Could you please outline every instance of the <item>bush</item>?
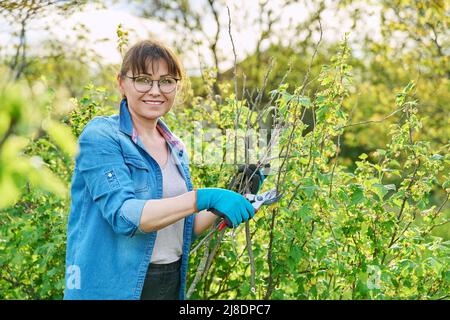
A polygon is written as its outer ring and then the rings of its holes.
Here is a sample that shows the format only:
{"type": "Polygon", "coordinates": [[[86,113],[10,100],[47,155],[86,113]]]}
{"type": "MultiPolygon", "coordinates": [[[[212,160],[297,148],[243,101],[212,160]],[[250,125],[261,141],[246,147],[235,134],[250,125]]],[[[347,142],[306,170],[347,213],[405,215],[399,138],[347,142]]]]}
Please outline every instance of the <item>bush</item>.
{"type": "MultiPolygon", "coordinates": [[[[222,97],[205,96],[193,98],[191,107],[174,109],[178,117],[171,113],[164,119],[191,149],[191,173],[195,187],[228,187],[235,165],[199,163],[197,151],[209,156],[214,150],[213,141],[202,141],[199,150],[192,148],[190,143],[195,137],[194,124],[200,120],[207,132],[212,125],[222,134],[230,130],[262,129],[268,123],[279,129],[279,149],[271,163],[276,170],[266,180],[262,191],[275,188],[284,195],[277,204],[261,209],[249,224],[231,232],[216,232],[191,258],[188,282],[190,299],[443,299],[449,297],[449,242],[435,235],[434,231],[448,222],[445,209],[450,189],[448,144],[441,150],[432,150],[428,142],[420,140],[421,121],[418,115],[421,103],[414,98],[414,82],[407,84],[396,96],[396,108],[392,115],[400,115],[398,123],[388,128],[389,142],[385,147],[360,155],[351,171],[339,156],[342,148],[341,138],[355,126],[368,125],[371,121],[350,124],[348,100],[351,96],[352,81],[351,66],[346,63],[350,53],[345,39],[329,65],[323,67],[318,83],[321,90],[310,96],[304,95],[305,84],[297,85],[291,93],[288,84],[284,83],[270,93],[270,103],[261,108],[256,100],[238,99],[228,86],[221,87],[222,97]],[[310,129],[302,122],[305,112],[312,112],[314,123],[310,129]]],[[[0,109],[0,142],[0,190],[11,189],[0,213],[0,289],[2,299],[60,299],[63,295],[66,230],[70,202],[66,196],[73,168],[74,141],[89,120],[96,115],[113,113],[108,94],[104,89],[89,85],[82,98],[72,100],[75,108],[66,116],[55,116],[52,99],[41,102],[38,116],[29,117],[26,101],[17,90],[4,91],[1,100],[7,108],[0,109]]],[[[206,75],[210,85],[214,85],[214,80],[206,75]]]]}

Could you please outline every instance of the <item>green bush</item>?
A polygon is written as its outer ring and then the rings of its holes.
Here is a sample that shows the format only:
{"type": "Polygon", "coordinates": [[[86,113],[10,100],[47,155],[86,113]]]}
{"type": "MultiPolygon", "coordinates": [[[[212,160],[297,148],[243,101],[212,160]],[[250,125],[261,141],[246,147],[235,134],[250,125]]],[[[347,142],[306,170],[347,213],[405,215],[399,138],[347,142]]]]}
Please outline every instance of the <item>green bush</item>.
{"type": "MultiPolygon", "coordinates": [[[[22,119],[23,125],[28,128],[21,138],[29,143],[24,143],[22,153],[28,157],[17,158],[17,149],[13,155],[14,162],[39,163],[32,174],[39,175],[38,183],[29,180],[29,172],[23,170],[23,165],[15,172],[4,172],[9,166],[2,166],[3,179],[0,179],[0,185],[5,186],[4,176],[11,175],[16,184],[15,188],[23,194],[15,204],[0,211],[0,253],[0,299],[61,299],[63,295],[65,267],[66,230],[70,203],[69,196],[62,197],[57,194],[68,193],[74,164],[74,153],[75,139],[90,119],[96,115],[113,113],[112,108],[108,106],[104,89],[90,85],[85,87],[86,94],[80,99],[72,99],[73,109],[69,114],[60,117],[58,121],[53,120],[53,126],[47,126],[45,131],[36,123],[45,118],[46,111],[57,109],[55,103],[45,102],[40,113],[35,113],[36,118],[22,119]],[[47,192],[42,187],[49,181],[57,184],[56,194],[47,192]],[[44,168],[46,175],[41,175],[44,168]]],[[[24,100],[20,100],[18,92],[26,92],[26,87],[22,86],[20,91],[10,90],[6,91],[5,106],[25,111],[29,104],[24,100]]],[[[4,149],[0,149],[0,159],[4,161],[4,149]]],[[[12,142],[16,137],[10,137],[12,142]]],[[[39,102],[35,107],[40,106],[39,102]]]]}
{"type": "MultiPolygon", "coordinates": [[[[252,101],[237,99],[230,86],[222,86],[223,97],[206,96],[193,98],[189,107],[178,106],[164,119],[190,148],[196,121],[203,121],[203,128],[215,127],[222,133],[239,128],[245,130],[249,123],[255,123],[254,129],[258,130],[270,119],[282,128],[279,139],[278,170],[268,177],[262,191],[277,188],[283,196],[279,203],[259,211],[247,230],[243,226],[234,231],[217,232],[201,249],[191,256],[188,284],[190,299],[446,299],[450,293],[449,242],[435,235],[436,228],[446,227],[448,210],[446,204],[450,189],[448,173],[449,158],[448,145],[439,150],[433,150],[428,142],[420,140],[421,121],[417,113],[421,103],[415,99],[414,82],[407,84],[395,95],[397,123],[388,128],[389,142],[385,147],[360,155],[352,170],[341,162],[341,137],[354,126],[368,123],[349,124],[349,109],[346,101],[352,98],[352,68],[347,63],[350,53],[344,40],[329,65],[323,67],[317,84],[321,89],[310,96],[304,95],[302,85],[295,84],[292,92],[286,82],[271,92],[272,104],[262,109],[251,108],[252,101]],[[310,129],[302,121],[305,110],[314,115],[314,126],[310,129]]],[[[54,111],[56,93],[49,92],[50,98],[37,104],[42,107],[37,115],[31,117],[21,90],[2,90],[0,117],[0,183],[0,188],[7,197],[0,212],[0,299],[61,299],[63,294],[66,226],[70,202],[67,194],[73,167],[74,141],[88,121],[96,115],[117,112],[110,104],[109,95],[104,89],[91,86],[85,87],[85,96],[72,100],[73,110],[65,115],[54,111]]],[[[206,156],[212,149],[212,142],[203,141],[200,150],[191,150],[191,173],[195,187],[227,187],[235,167],[227,164],[201,164],[196,158],[201,151],[206,156]]],[[[215,80],[205,75],[211,87],[215,80]]]]}
{"type": "MultiPolygon", "coordinates": [[[[242,227],[235,232],[218,233],[192,258],[190,278],[197,286],[191,292],[191,299],[221,298],[225,299],[448,299],[450,289],[449,256],[450,242],[433,235],[433,229],[447,224],[444,210],[449,194],[449,163],[448,144],[440,150],[432,150],[428,142],[419,140],[421,123],[417,113],[420,103],[414,97],[414,83],[409,83],[396,96],[396,108],[401,116],[398,123],[389,127],[390,142],[382,149],[377,149],[369,154],[361,154],[353,172],[339,163],[340,138],[350,126],[344,104],[350,93],[351,79],[351,67],[346,63],[349,53],[345,40],[330,65],[324,66],[319,79],[321,90],[311,97],[303,97],[301,85],[289,94],[287,85],[282,85],[275,91],[277,123],[282,123],[286,129],[280,137],[280,155],[294,156],[284,163],[278,175],[269,177],[263,191],[276,187],[284,196],[278,204],[258,212],[250,227],[252,254],[246,254],[248,238],[242,227]],[[311,109],[315,115],[315,127],[306,134],[300,118],[304,109],[311,109]],[[439,200],[439,205],[429,205],[432,195],[439,200]]],[[[225,186],[219,167],[210,167],[202,171],[194,168],[195,181],[203,186],[225,186]]],[[[209,118],[226,126],[234,122],[226,117],[220,118],[209,112],[209,118]]],[[[228,105],[218,106],[217,110],[230,109],[230,100],[228,105]]]]}

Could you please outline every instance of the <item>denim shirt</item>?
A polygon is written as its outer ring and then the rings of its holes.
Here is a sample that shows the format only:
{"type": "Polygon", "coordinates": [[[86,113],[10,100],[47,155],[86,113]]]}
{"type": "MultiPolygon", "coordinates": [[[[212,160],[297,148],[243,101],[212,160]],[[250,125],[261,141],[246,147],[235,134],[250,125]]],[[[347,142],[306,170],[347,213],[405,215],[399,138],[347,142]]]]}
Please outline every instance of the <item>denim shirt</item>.
{"type": "MultiPolygon", "coordinates": [[[[71,205],[68,226],[64,299],[140,299],[141,293],[158,231],[144,233],[139,227],[142,210],[148,199],[161,199],[163,195],[162,173],[158,164],[146,151],[144,146],[135,133],[125,98],[121,103],[119,115],[94,117],[85,127],[79,138],[80,151],[77,157],[71,185],[71,205]]],[[[157,123],[157,128],[168,143],[173,157],[189,191],[193,190],[188,164],[189,158],[183,143],[170,131],[160,118],[157,123]]],[[[185,300],[187,268],[191,243],[194,237],[193,229],[195,213],[185,218],[184,229],[179,299],[185,300]]]]}

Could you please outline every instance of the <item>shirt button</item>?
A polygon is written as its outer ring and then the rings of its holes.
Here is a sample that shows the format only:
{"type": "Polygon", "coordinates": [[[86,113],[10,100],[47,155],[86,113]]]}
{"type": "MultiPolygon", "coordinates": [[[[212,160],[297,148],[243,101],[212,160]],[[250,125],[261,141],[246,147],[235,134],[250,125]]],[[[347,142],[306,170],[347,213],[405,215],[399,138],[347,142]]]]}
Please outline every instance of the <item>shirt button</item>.
{"type": "Polygon", "coordinates": [[[179,156],[181,157],[183,155],[183,151],[179,151],[179,156]]]}
{"type": "Polygon", "coordinates": [[[112,173],[108,173],[108,177],[112,177],[112,173]]]}

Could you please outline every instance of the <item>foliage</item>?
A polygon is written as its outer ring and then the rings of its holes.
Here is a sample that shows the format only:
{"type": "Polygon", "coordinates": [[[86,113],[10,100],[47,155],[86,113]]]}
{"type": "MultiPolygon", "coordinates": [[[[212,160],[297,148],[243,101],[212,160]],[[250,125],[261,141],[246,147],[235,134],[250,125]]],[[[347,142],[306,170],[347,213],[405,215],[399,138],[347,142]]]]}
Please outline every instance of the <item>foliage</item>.
{"type": "MultiPolygon", "coordinates": [[[[73,173],[75,139],[90,119],[97,115],[107,115],[116,112],[107,104],[110,98],[105,89],[88,85],[81,99],[72,99],[73,109],[57,122],[53,121],[47,130],[39,133],[34,139],[28,139],[16,137],[8,137],[8,143],[23,141],[22,145],[18,145],[9,153],[9,159],[2,158],[1,177],[10,177],[17,185],[7,184],[8,180],[0,179],[0,185],[3,189],[3,199],[16,194],[13,190],[22,191],[23,195],[14,204],[0,211],[0,250],[2,254],[0,260],[0,283],[2,299],[61,299],[64,285],[65,255],[67,219],[70,206],[69,197],[55,197],[62,192],[65,196],[73,173]],[[19,146],[23,146],[24,159],[17,156],[19,146]],[[56,195],[41,190],[37,187],[52,190],[56,195]]],[[[29,104],[25,103],[25,97],[14,95],[14,91],[8,90],[8,96],[2,96],[3,106],[12,110],[22,110],[27,122],[20,120],[21,127],[32,126],[29,122],[39,120],[39,113],[26,112],[29,104]]],[[[3,147],[0,154],[9,150],[3,147]]],[[[36,109],[40,104],[33,104],[36,109]]],[[[5,119],[5,112],[0,118],[5,119]]],[[[21,93],[25,92],[23,86],[21,93]]]]}
{"type": "MultiPolygon", "coordinates": [[[[272,154],[272,173],[265,181],[262,192],[276,187],[283,196],[279,203],[259,211],[247,230],[242,226],[236,230],[217,233],[191,257],[188,284],[191,299],[448,299],[450,292],[449,170],[448,81],[448,3],[428,1],[380,1],[381,39],[365,38],[359,56],[353,55],[347,36],[341,43],[321,43],[315,61],[309,61],[315,49],[313,39],[325,3],[321,1],[315,13],[302,24],[276,34],[275,27],[281,21],[265,0],[260,3],[261,27],[256,50],[237,66],[239,78],[231,71],[220,72],[219,40],[226,35],[222,32],[205,36],[201,17],[185,2],[160,2],[159,20],[174,13],[184,30],[208,44],[215,67],[203,70],[202,77],[191,77],[193,91],[185,101],[176,105],[164,119],[169,126],[187,145],[191,155],[191,174],[195,187],[228,187],[236,167],[246,157],[242,149],[234,150],[234,144],[220,139],[230,132],[281,128],[277,153],[272,154]],[[218,161],[212,156],[232,150],[224,154],[228,161],[218,161]],[[298,35],[289,39],[287,32],[294,29],[298,35]]],[[[43,42],[44,55],[29,53],[25,36],[30,20],[51,10],[69,14],[84,5],[85,1],[42,2],[8,1],[0,3],[0,14],[14,25],[19,42],[12,55],[3,57],[0,72],[5,75],[0,90],[0,299],[61,299],[63,291],[66,231],[70,203],[68,195],[76,150],[75,140],[92,116],[116,113],[119,98],[115,90],[116,65],[102,65],[99,57],[86,48],[90,33],[81,24],[74,29],[80,49],[54,40],[43,42]]],[[[118,49],[122,54],[129,41],[126,25],[118,25],[118,49]]],[[[208,1],[209,14],[217,14],[223,3],[208,1]]],[[[340,1],[338,8],[348,8],[362,1],[340,1]]],[[[186,41],[177,42],[183,48],[196,48],[196,43],[187,45],[186,41]]],[[[218,30],[224,26],[220,18],[216,21],[218,30]]]]}
{"type": "MultiPolygon", "coordinates": [[[[390,141],[384,149],[379,149],[371,155],[361,154],[354,173],[339,164],[339,147],[334,141],[342,135],[349,116],[342,108],[343,100],[348,99],[351,82],[351,67],[346,63],[349,53],[345,40],[330,65],[324,66],[319,79],[321,91],[308,99],[300,95],[297,88],[292,95],[287,90],[287,86],[282,86],[276,91],[279,116],[288,128],[280,139],[281,146],[291,144],[298,147],[286,167],[290,178],[281,181],[275,177],[268,178],[267,189],[278,185],[284,196],[278,205],[266,210],[260,210],[251,228],[253,252],[256,263],[256,288],[251,291],[249,259],[245,254],[246,240],[242,230],[226,234],[213,263],[205,274],[191,298],[198,299],[216,298],[227,299],[271,298],[278,299],[439,299],[448,297],[450,286],[448,270],[450,243],[430,233],[435,227],[448,223],[442,211],[449,194],[449,163],[448,144],[441,151],[433,150],[428,142],[415,139],[422,124],[417,114],[420,103],[414,98],[414,83],[410,82],[396,97],[396,107],[403,113],[398,122],[389,128],[390,141]],[[294,113],[299,102],[306,108],[311,108],[315,115],[315,125],[312,131],[302,136],[303,125],[296,125],[300,113],[294,113]],[[439,193],[442,206],[430,206],[430,194],[439,193]]],[[[206,174],[211,182],[208,186],[220,184],[222,175],[217,168],[209,167],[206,174]]],[[[193,259],[193,266],[201,265],[204,252],[199,252],[193,259]]],[[[217,235],[208,249],[213,248],[222,235],[217,235]]]]}

